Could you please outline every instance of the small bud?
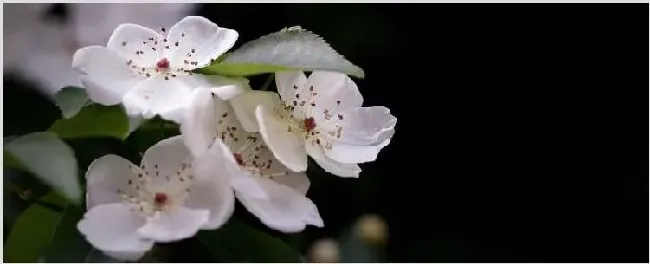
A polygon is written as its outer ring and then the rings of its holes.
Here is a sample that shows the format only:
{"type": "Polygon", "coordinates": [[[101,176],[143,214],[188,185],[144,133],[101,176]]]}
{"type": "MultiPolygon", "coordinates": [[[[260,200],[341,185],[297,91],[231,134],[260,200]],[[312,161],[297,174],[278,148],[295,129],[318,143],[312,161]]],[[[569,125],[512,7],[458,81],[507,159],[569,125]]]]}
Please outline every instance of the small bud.
{"type": "Polygon", "coordinates": [[[320,263],[334,263],[339,261],[339,256],[338,243],[332,239],[322,239],[315,242],[311,247],[309,251],[309,257],[311,262],[320,263]]]}
{"type": "Polygon", "coordinates": [[[385,242],[388,233],[387,226],[385,222],[380,216],[376,215],[365,215],[358,220],[355,230],[357,236],[367,243],[374,244],[380,244],[385,242]]]}

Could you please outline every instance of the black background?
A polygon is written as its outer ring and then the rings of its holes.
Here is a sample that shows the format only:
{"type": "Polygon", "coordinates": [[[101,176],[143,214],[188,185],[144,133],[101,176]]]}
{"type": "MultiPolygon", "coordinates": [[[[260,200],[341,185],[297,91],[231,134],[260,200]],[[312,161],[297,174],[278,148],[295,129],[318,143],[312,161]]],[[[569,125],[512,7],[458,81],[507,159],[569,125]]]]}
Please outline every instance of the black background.
{"type": "MultiPolygon", "coordinates": [[[[288,26],[299,25],[320,35],[348,59],[365,70],[366,78],[357,82],[367,105],[387,106],[398,119],[394,140],[381,152],[377,161],[363,165],[360,179],[343,179],[328,175],[314,181],[309,195],[318,206],[326,225],[324,229],[308,228],[301,246],[303,253],[313,239],[334,236],[365,213],[378,213],[386,219],[390,232],[386,255],[390,262],[648,262],[648,4],[210,4],[201,6],[197,14],[207,17],[221,26],[235,29],[241,34],[237,45],[288,26]]],[[[310,176],[323,173],[318,167],[310,166],[310,176]]]]}

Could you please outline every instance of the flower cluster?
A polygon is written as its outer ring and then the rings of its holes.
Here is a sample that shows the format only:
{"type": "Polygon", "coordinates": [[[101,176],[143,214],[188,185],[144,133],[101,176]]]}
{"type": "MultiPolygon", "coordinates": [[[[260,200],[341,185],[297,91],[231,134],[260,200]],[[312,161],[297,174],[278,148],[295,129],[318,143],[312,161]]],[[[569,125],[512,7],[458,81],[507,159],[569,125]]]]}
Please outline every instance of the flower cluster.
{"type": "Polygon", "coordinates": [[[220,228],[231,216],[237,199],[267,227],[283,232],[299,232],[309,225],[320,227],[324,225],[317,208],[306,195],[310,182],[306,174],[308,156],[327,172],[342,177],[358,177],[361,171],[358,164],[374,161],[382,148],[388,145],[394,133],[396,119],[387,108],[378,106],[363,107],[363,98],[353,80],[345,72],[312,70],[309,75],[301,71],[283,70],[274,72],[277,93],[252,89],[246,79],[198,73],[197,69],[211,65],[235,44],[238,34],[235,30],[223,28],[202,17],[189,16],[167,30],[163,28],[158,31],[132,24],[123,24],[116,28],[106,46],[89,46],[76,51],[72,66],[82,74],[82,81],[90,98],[95,102],[104,105],[122,104],[130,116],[148,119],[157,116],[179,124],[181,134],[158,142],[146,151],[139,166],[115,155],[108,155],[95,160],[86,171],[88,211],[78,225],[80,231],[94,247],[111,256],[124,260],[137,260],[157,242],[170,242],[194,236],[199,230],[220,228]]]}

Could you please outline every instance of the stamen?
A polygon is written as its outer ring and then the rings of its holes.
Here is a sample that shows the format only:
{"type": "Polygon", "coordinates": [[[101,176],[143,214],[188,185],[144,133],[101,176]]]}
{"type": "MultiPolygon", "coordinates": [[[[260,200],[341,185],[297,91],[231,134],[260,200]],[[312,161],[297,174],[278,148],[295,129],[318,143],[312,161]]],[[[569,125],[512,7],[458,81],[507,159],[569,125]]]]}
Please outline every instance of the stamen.
{"type": "Polygon", "coordinates": [[[156,67],[159,69],[169,69],[169,61],[165,58],[162,59],[156,63],[156,67]]]}
{"type": "Polygon", "coordinates": [[[305,130],[308,131],[308,132],[313,130],[316,126],[316,125],[315,121],[313,117],[309,117],[302,122],[304,123],[303,125],[305,130]]]}
{"type": "Polygon", "coordinates": [[[165,204],[167,202],[168,198],[166,194],[162,193],[156,193],[154,197],[154,200],[157,206],[161,206],[165,204]]]}

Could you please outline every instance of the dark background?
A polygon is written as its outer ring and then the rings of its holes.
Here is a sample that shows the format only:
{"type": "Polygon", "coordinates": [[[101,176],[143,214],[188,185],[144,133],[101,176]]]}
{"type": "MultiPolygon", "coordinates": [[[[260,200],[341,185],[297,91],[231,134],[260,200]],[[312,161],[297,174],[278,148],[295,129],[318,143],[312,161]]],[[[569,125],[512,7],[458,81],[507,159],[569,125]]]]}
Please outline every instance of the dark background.
{"type": "Polygon", "coordinates": [[[648,30],[648,4],[211,4],[201,6],[198,13],[221,26],[235,29],[241,34],[237,45],[288,26],[299,25],[320,35],[349,60],[365,70],[366,78],[357,82],[367,105],[387,106],[398,119],[394,140],[380,153],[378,161],[362,165],[363,171],[359,179],[343,179],[324,174],[320,168],[309,166],[313,183],[309,195],[318,206],[326,225],[325,229],[309,228],[303,233],[298,246],[304,253],[313,240],[324,237],[334,237],[365,213],[378,213],[386,219],[390,232],[385,254],[389,262],[648,262],[648,30]]]}

